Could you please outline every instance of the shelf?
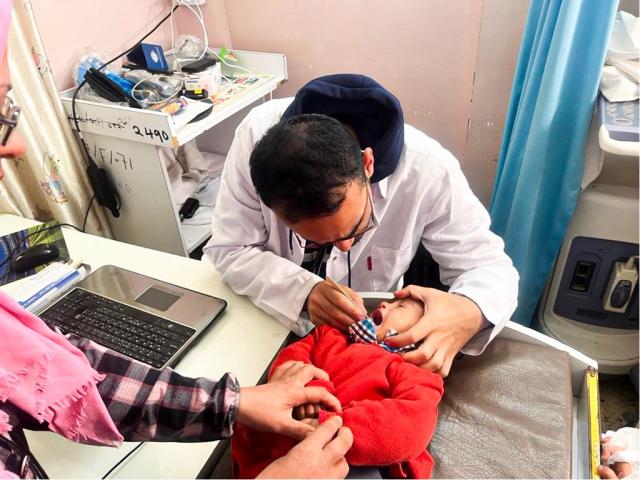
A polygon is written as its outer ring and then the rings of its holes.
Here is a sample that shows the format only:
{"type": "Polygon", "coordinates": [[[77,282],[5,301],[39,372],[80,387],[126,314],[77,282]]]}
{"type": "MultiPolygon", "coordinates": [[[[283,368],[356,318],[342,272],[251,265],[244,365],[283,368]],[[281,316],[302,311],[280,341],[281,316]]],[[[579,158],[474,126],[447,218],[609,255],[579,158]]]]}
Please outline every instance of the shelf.
{"type": "Polygon", "coordinates": [[[283,81],[282,77],[264,76],[259,78],[255,84],[239,92],[228,101],[214,106],[210,114],[204,119],[194,123],[188,124],[180,129],[177,133],[175,140],[178,146],[183,145],[224,120],[268,94],[274,91],[283,81]]]}
{"type": "MultiPolygon", "coordinates": [[[[191,117],[202,104],[195,101],[188,107],[183,118],[152,110],[134,109],[123,105],[76,100],[77,119],[89,151],[99,167],[104,168],[122,201],[119,217],[106,216],[114,238],[121,241],[183,256],[189,255],[210,236],[212,211],[207,212],[205,207],[212,208],[213,202],[200,200],[201,206],[194,218],[181,222],[165,161],[158,146],[176,148],[198,138],[210,146],[212,139],[219,137],[209,151],[222,153],[227,151],[241,112],[265,98],[288,78],[286,57],[281,54],[234,51],[237,61],[233,64],[250,72],[222,65],[222,75],[234,80],[223,85],[212,98],[213,106],[209,115],[197,122],[184,125],[185,117],[191,117]]],[[[60,93],[62,102],[73,129],[72,104],[73,89],[60,93]]]]}
{"type": "MultiPolygon", "coordinates": [[[[76,114],[81,131],[160,146],[176,148],[191,140],[261,98],[271,94],[278,86],[287,80],[286,56],[280,54],[234,51],[237,61],[233,64],[253,72],[258,80],[253,82],[237,83],[232,86],[236,93],[213,107],[212,113],[200,121],[177,128],[170,114],[149,110],[137,109],[114,104],[100,103],[83,100],[76,100],[76,114]]],[[[61,99],[71,125],[75,129],[72,112],[72,98],[75,88],[61,92],[61,99]]],[[[222,75],[236,79],[250,77],[243,71],[223,65],[222,75]]]]}
{"type": "Polygon", "coordinates": [[[188,253],[190,254],[200,245],[208,239],[211,235],[211,225],[187,225],[183,224],[181,228],[184,239],[187,246],[188,253]]]}

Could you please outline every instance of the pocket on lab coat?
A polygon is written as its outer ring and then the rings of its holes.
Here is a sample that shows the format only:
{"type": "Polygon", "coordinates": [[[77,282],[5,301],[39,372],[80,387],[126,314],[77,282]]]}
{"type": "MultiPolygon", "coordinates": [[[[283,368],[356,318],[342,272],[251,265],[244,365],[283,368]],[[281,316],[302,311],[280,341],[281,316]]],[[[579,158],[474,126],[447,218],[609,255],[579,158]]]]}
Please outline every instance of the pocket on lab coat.
{"type": "Polygon", "coordinates": [[[373,290],[378,292],[395,290],[399,279],[407,270],[411,260],[412,254],[412,250],[410,246],[402,249],[397,249],[381,247],[373,247],[371,251],[371,267],[370,271],[373,290]]]}

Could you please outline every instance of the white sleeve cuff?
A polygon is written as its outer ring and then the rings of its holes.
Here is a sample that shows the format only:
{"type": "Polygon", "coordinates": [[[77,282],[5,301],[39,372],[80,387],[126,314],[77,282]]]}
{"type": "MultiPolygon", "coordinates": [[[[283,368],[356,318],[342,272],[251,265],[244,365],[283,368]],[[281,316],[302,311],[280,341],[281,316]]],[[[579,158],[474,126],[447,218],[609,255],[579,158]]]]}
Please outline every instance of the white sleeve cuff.
{"type": "Polygon", "coordinates": [[[469,295],[460,291],[450,292],[450,293],[462,296],[470,300],[477,306],[481,313],[482,317],[482,323],[480,329],[476,335],[469,340],[465,346],[461,349],[461,353],[468,355],[472,355],[476,356],[481,354],[489,343],[499,331],[501,327],[496,330],[496,326],[488,320],[480,304],[473,298],[469,295]]]}

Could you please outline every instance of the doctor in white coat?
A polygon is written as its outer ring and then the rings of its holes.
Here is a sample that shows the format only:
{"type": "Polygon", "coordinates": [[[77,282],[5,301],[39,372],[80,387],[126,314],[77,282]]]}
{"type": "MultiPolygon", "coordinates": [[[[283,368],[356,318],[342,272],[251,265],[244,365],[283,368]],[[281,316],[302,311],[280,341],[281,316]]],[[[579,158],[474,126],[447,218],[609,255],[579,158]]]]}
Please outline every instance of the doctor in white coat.
{"type": "Polygon", "coordinates": [[[362,75],[335,75],[317,78],[303,87],[293,99],[273,100],[253,109],[238,127],[225,166],[212,224],[212,238],[203,251],[235,293],[246,295],[257,305],[299,335],[306,335],[314,325],[329,324],[344,329],[364,315],[332,287],[326,276],[342,284],[356,302],[363,302],[355,291],[394,291],[421,243],[439,264],[441,281],[450,287],[448,292],[412,286],[395,293],[399,297],[411,295],[425,303],[425,315],[410,331],[386,340],[393,347],[421,341],[419,349],[403,354],[406,360],[446,376],[457,352],[478,355],[509,319],[516,306],[518,277],[501,239],[489,230],[490,220],[486,210],[471,191],[455,157],[434,140],[404,122],[399,101],[375,81],[362,75]]]}

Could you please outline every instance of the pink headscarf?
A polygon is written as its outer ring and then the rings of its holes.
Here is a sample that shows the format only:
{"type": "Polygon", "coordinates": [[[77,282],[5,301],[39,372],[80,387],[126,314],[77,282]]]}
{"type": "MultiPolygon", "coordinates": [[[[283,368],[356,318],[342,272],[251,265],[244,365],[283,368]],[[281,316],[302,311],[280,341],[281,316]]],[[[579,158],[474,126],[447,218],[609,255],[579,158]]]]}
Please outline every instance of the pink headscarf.
{"type": "MultiPolygon", "coordinates": [[[[105,377],[93,369],[81,351],[72,345],[62,336],[52,331],[38,318],[21,307],[7,295],[0,291],[0,435],[11,430],[8,416],[1,409],[2,403],[9,402],[41,422],[47,422],[49,428],[71,440],[90,444],[117,446],[123,439],[114,424],[95,385],[105,377]]],[[[5,53],[11,15],[11,0],[0,0],[0,61],[5,53]]]]}
{"type": "Polygon", "coordinates": [[[0,60],[2,60],[5,54],[9,31],[11,15],[12,1],[10,0],[0,0],[0,60]]]}
{"type": "MultiPolygon", "coordinates": [[[[0,405],[8,401],[40,422],[48,422],[49,429],[73,441],[99,445],[118,446],[123,439],[114,424],[95,386],[105,377],[92,369],[83,353],[64,338],[47,327],[42,320],[25,310],[4,293],[0,291],[0,405]]],[[[6,415],[0,415],[0,434],[5,433],[11,429],[6,415]]]]}

